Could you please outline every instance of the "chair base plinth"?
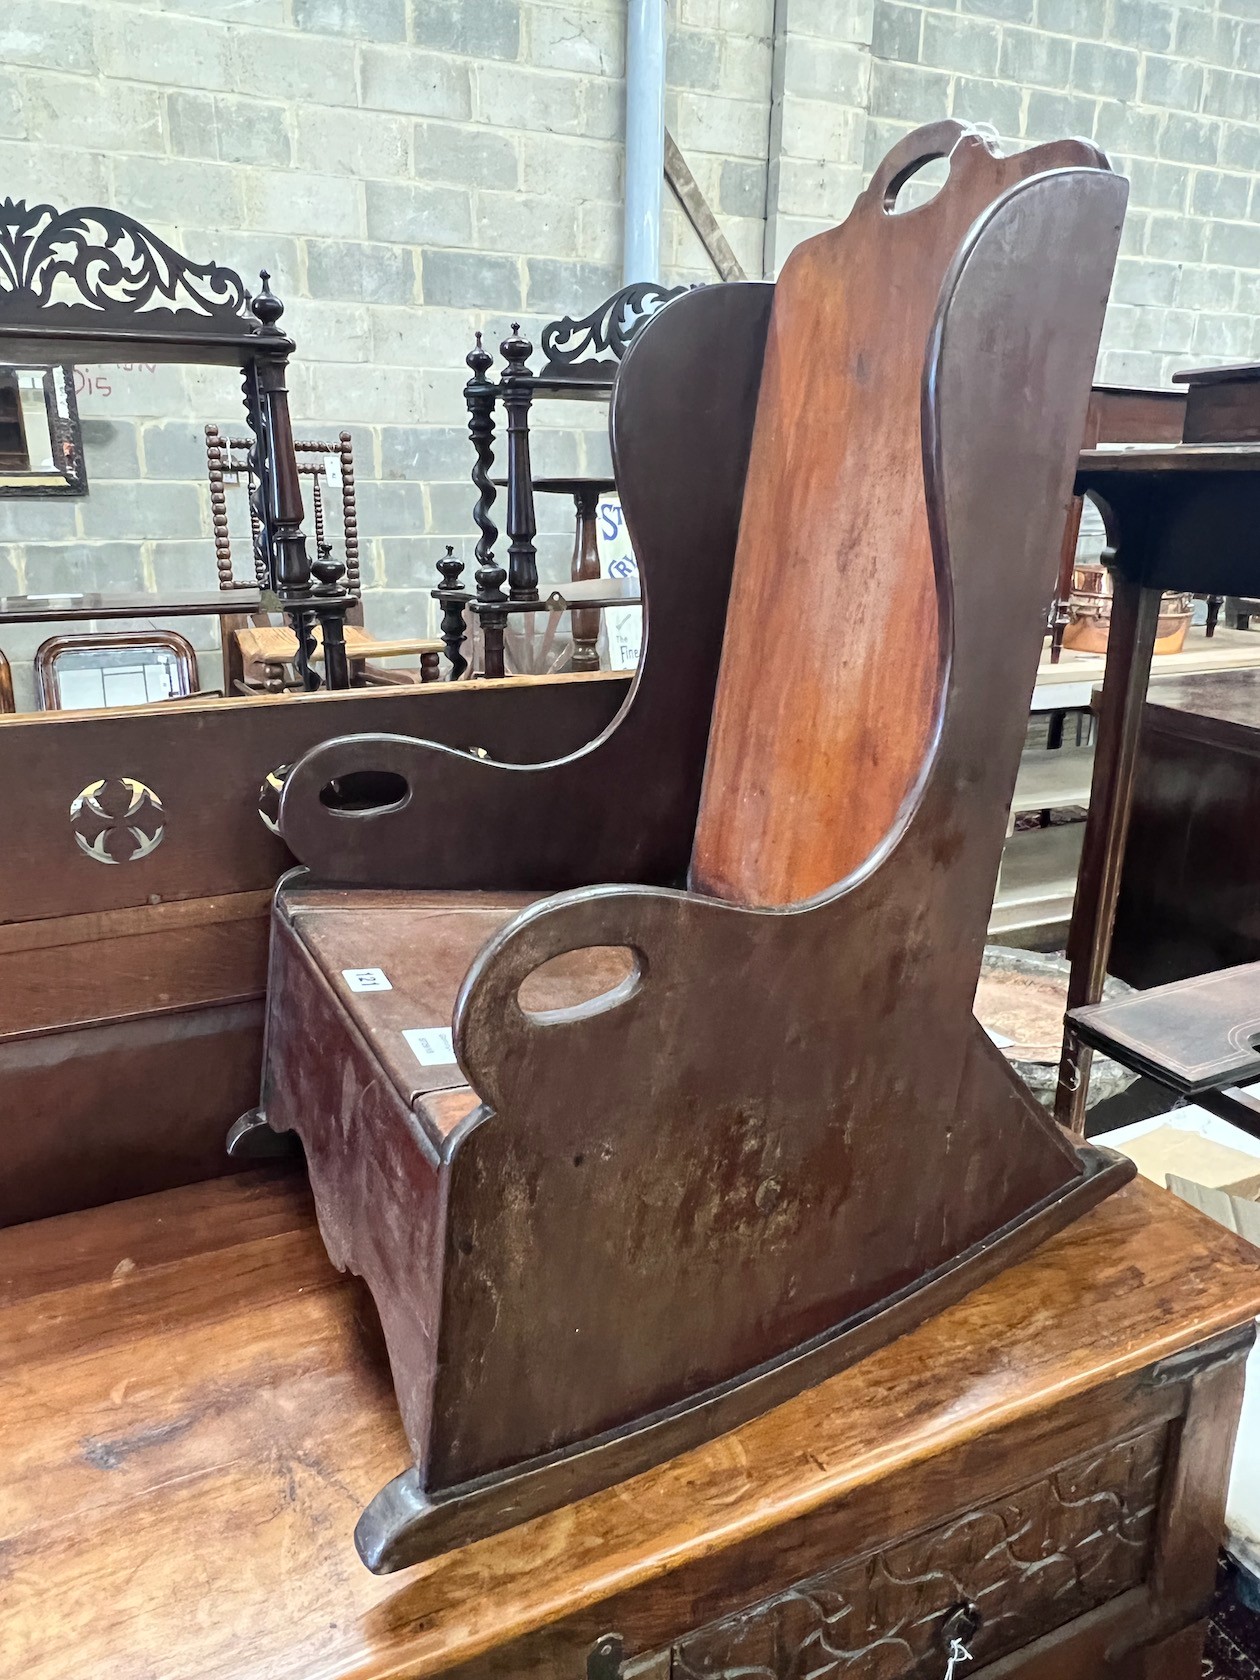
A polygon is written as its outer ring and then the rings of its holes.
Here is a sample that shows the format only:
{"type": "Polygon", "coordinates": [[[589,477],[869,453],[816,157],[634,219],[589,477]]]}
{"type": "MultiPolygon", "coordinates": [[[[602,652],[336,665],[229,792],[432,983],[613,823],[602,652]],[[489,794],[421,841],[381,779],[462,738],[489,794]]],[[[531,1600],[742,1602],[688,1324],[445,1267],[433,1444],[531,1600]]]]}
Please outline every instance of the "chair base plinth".
{"type": "Polygon", "coordinates": [[[363,1562],[375,1573],[388,1574],[509,1528],[625,1480],[752,1419],[853,1364],[955,1302],[1032,1251],[1134,1177],[1134,1163],[1109,1150],[1086,1144],[1079,1147],[1086,1169],[1079,1179],[907,1288],[771,1362],[607,1434],[458,1485],[427,1491],[414,1466],[387,1483],[365,1508],[355,1529],[355,1545],[363,1562]]]}

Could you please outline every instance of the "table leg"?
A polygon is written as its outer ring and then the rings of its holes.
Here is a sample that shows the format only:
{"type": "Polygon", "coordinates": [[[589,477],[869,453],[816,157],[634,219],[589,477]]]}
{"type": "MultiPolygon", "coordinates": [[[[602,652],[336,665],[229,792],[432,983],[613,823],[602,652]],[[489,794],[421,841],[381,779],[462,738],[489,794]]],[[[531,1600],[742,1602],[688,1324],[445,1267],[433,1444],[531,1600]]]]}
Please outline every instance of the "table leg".
{"type": "Polygon", "coordinates": [[[1051,662],[1057,664],[1061,657],[1064,632],[1070,620],[1070,601],[1084,502],[1083,497],[1073,497],[1070,503],[1061,550],[1058,577],[1050,624],[1051,645],[1050,652],[1051,662]]]}
{"type": "MultiPolygon", "coordinates": [[[[1109,956],[1131,806],[1140,726],[1149,678],[1161,602],[1161,592],[1117,576],[1113,602],[1088,813],[1068,944],[1070,971],[1067,1005],[1069,1009],[1100,1001],[1109,956]]],[[[1066,1027],[1055,1107],[1059,1121],[1082,1136],[1092,1052],[1066,1027]]]]}
{"type": "MultiPolygon", "coordinates": [[[[597,516],[598,491],[583,487],[574,493],[576,516],[575,546],[571,567],[572,581],[588,581],[600,578],[600,570],[597,539],[597,516]]],[[[600,609],[573,609],[570,616],[574,647],[572,667],[575,671],[595,671],[600,668],[598,641],[600,629],[600,609]]]]}

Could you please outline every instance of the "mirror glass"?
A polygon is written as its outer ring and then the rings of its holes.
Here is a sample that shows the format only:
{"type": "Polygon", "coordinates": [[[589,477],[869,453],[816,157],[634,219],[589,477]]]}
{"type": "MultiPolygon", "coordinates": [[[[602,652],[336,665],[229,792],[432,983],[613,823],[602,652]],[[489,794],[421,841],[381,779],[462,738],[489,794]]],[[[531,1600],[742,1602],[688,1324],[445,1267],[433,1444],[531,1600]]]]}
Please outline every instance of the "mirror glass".
{"type": "Polygon", "coordinates": [[[28,367],[0,367],[0,497],[82,496],[87,492],[82,438],[74,385],[74,370],[66,366],[28,367]]]}
{"type": "MultiPolygon", "coordinates": [[[[39,651],[69,633],[111,638],[156,632],[183,637],[193,648],[193,692],[203,696],[300,696],[294,638],[272,595],[260,590],[250,498],[249,440],[237,368],[120,363],[9,370],[0,383],[0,497],[0,604],[0,653],[9,661],[14,708],[21,714],[88,704],[86,682],[75,679],[52,691],[38,678],[39,651]],[[72,498],[57,463],[59,447],[79,486],[72,498]]],[[[389,386],[373,387],[370,406],[350,401],[340,370],[297,357],[288,372],[308,554],[340,562],[359,601],[346,624],[354,683],[376,691],[449,675],[439,636],[440,606],[431,598],[448,545],[464,569],[461,588],[476,588],[473,458],[462,394],[467,368],[452,368],[440,381],[441,403],[423,425],[401,425],[389,386]]],[[[610,474],[606,401],[540,401],[531,415],[539,585],[543,598],[579,583],[597,598],[637,594],[639,576],[610,474]]],[[[550,605],[509,617],[505,649],[508,675],[541,676],[634,671],[641,646],[642,608],[630,602],[568,611],[550,605]]],[[[160,677],[129,688],[116,673],[99,705],[164,703],[160,677]]],[[[505,495],[500,485],[490,513],[500,528],[494,558],[506,566],[505,495]]],[[[468,611],[463,656],[479,670],[480,624],[468,611]]],[[[504,436],[496,437],[495,476],[505,467],[504,436]]]]}

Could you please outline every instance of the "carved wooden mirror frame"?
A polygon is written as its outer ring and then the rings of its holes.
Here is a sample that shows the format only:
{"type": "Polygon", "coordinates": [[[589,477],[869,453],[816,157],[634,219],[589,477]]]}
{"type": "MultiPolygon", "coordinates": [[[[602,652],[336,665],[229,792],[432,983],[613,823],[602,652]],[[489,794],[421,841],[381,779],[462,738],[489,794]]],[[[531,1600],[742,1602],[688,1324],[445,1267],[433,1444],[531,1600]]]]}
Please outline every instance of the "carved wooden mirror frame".
{"type": "Polygon", "coordinates": [[[121,359],[236,366],[242,370],[246,420],[254,441],[253,464],[258,485],[258,524],[268,578],[299,639],[299,665],[307,689],[322,686],[311,664],[315,623],[323,623],[326,682],[333,689],[349,686],[342,628],[350,598],[340,584],[344,568],[334,562],[309,562],[302,525],[303,513],[285,379],[294,344],[277,325],[284,310],[263,270],[261,293],[252,299],[238,273],[215,262],[197,263],[179,253],[133,217],[98,206],[64,210],[7,198],[0,202],[0,364],[93,363],[121,359]]]}

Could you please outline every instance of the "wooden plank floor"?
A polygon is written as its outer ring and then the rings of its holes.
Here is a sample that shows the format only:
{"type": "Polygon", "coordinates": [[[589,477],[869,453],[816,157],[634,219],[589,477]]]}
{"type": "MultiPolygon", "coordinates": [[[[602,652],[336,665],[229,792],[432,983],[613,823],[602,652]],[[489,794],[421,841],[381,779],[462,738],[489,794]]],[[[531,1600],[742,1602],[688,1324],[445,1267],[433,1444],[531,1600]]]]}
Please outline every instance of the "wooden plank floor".
{"type": "Polygon", "coordinates": [[[1253,1250],[1152,1185],[1135,1182],[1021,1264],[892,1346],[744,1428],[622,1486],[401,1575],[375,1579],[358,1563],[350,1537],[360,1507],[407,1459],[376,1337],[356,1317],[356,1289],[327,1264],[301,1177],[277,1174],[222,1180],[0,1233],[0,1677],[26,1680],[397,1680],[446,1672],[513,1634],[545,1627],[736,1536],[766,1531],[790,1509],[801,1516],[884,1474],[1045,1407],[1047,1389],[1065,1398],[1237,1324],[1260,1310],[1260,1265],[1253,1250]]]}

